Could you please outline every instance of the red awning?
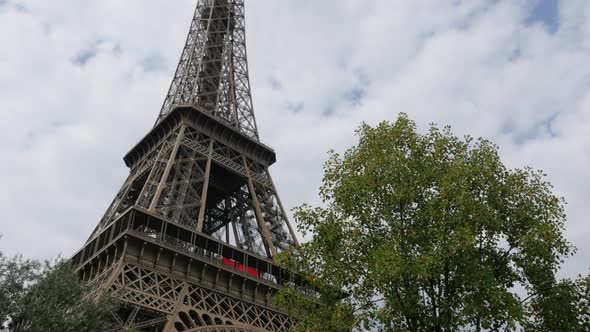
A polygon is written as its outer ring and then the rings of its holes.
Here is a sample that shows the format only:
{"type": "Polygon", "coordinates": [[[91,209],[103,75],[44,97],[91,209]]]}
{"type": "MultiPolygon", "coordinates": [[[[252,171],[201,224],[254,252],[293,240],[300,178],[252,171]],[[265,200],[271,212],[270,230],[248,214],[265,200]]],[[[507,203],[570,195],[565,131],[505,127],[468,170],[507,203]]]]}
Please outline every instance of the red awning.
{"type": "Polygon", "coordinates": [[[246,266],[226,257],[222,257],[222,262],[226,265],[235,269],[237,269],[244,272],[244,271],[253,276],[259,276],[261,273],[257,270],[251,267],[246,267],[246,266]]]}

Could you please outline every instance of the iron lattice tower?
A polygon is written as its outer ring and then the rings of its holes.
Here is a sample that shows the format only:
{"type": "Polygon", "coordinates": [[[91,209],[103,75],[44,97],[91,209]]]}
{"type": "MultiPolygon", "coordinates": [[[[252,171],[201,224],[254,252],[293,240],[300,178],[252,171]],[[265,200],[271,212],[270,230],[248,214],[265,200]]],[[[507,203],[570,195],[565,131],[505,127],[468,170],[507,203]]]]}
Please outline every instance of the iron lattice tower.
{"type": "Polygon", "coordinates": [[[72,258],[83,278],[94,284],[97,294],[107,289],[112,291],[124,304],[114,318],[113,331],[123,331],[133,328],[140,331],[287,331],[291,326],[289,318],[267,298],[286,284],[305,287],[302,278],[273,264],[271,258],[290,246],[298,244],[267,168],[275,162],[275,151],[260,142],[253,110],[247,63],[244,20],[244,0],[199,0],[179,64],[154,127],[124,158],[130,174],[85,245],[72,258]]]}

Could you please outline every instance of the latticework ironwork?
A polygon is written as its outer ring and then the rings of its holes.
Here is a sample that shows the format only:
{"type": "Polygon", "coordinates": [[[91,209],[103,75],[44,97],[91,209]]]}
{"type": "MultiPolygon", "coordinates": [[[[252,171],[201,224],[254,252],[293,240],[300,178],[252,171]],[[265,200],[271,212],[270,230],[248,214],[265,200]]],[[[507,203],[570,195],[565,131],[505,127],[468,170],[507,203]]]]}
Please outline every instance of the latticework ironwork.
{"type": "Polygon", "coordinates": [[[195,227],[200,231],[230,241],[237,246],[270,257],[297,242],[268,170],[268,166],[274,161],[274,152],[259,142],[253,110],[247,69],[244,22],[244,0],[202,0],[198,3],[184,50],[172,83],[154,129],[162,129],[164,120],[180,107],[192,107],[194,112],[202,113],[203,119],[231,129],[229,135],[238,135],[241,139],[222,137],[209,132],[212,128],[199,128],[187,123],[173,123],[174,128],[164,128],[158,143],[147,146],[137,146],[133,151],[135,160],[127,162],[132,171],[91,237],[96,235],[130,206],[140,206],[176,222],[195,227]],[[264,160],[248,154],[252,144],[272,155],[272,160],[264,160]]]}
{"type": "Polygon", "coordinates": [[[118,273],[111,286],[124,301],[164,313],[173,318],[166,321],[170,326],[182,331],[213,326],[232,326],[244,329],[268,331],[288,331],[290,324],[288,317],[283,314],[241,301],[217,292],[194,285],[191,285],[152,270],[129,264],[124,264],[118,273]]]}
{"type": "Polygon", "coordinates": [[[101,280],[99,289],[111,289],[117,297],[128,305],[128,310],[114,315],[114,331],[135,328],[160,328],[173,331],[289,331],[291,324],[288,318],[285,314],[243,301],[209,289],[188,283],[152,269],[119,261],[101,275],[109,277],[101,280]],[[146,316],[140,318],[142,311],[150,313],[146,316]]]}
{"type": "Polygon", "coordinates": [[[83,248],[72,258],[84,278],[95,285],[95,297],[110,289],[124,304],[119,312],[113,315],[113,330],[164,331],[288,331],[291,325],[288,317],[268,301],[268,297],[286,284],[304,286],[303,279],[273,265],[271,259],[277,254],[296,244],[297,240],[278,195],[268,169],[275,161],[275,151],[260,142],[252,104],[247,64],[243,0],[199,0],[184,49],[167,95],[154,127],[123,159],[130,168],[130,174],[83,248]]]}
{"type": "Polygon", "coordinates": [[[197,6],[187,39],[174,77],[158,118],[158,122],[173,110],[175,105],[199,105],[215,116],[252,138],[258,139],[258,133],[253,110],[248,72],[245,35],[244,0],[200,0],[197,6]]]}

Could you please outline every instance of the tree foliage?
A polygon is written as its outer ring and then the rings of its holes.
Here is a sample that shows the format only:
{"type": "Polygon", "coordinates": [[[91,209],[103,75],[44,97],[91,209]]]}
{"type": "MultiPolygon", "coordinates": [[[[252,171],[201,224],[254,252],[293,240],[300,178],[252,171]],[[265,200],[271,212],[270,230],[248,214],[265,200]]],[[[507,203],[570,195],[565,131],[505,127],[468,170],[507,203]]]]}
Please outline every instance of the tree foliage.
{"type": "Polygon", "coordinates": [[[0,251],[0,329],[2,324],[9,321],[19,313],[20,307],[27,292],[27,285],[37,280],[40,276],[40,270],[41,265],[38,261],[24,259],[22,256],[16,256],[11,258],[7,257],[0,251]]]}
{"type": "Polygon", "coordinates": [[[523,324],[527,330],[534,331],[590,331],[590,276],[585,276],[572,281],[568,279],[560,281],[556,286],[545,290],[540,296],[531,297],[531,302],[527,318],[523,324]]]}
{"type": "Polygon", "coordinates": [[[375,127],[363,125],[358,129],[359,143],[342,155],[332,152],[324,168],[323,184],[320,189],[321,207],[302,206],[295,209],[295,218],[302,232],[312,240],[278,258],[278,262],[302,271],[320,290],[319,300],[314,301],[293,290],[282,291],[275,298],[298,322],[301,329],[338,331],[353,328],[378,328],[385,331],[454,331],[464,328],[491,331],[516,330],[518,326],[533,331],[581,331],[584,320],[588,320],[588,280],[557,282],[555,274],[563,260],[575,251],[563,236],[565,217],[563,200],[555,196],[543,173],[529,169],[509,169],[500,160],[497,146],[484,139],[457,138],[447,126],[442,130],[433,125],[426,134],[418,134],[415,123],[402,114],[395,123],[384,122],[375,127]],[[570,311],[576,301],[580,302],[582,285],[585,285],[585,308],[576,314],[570,311]],[[572,323],[562,330],[560,308],[567,311],[572,323]],[[333,289],[343,289],[348,295],[344,301],[338,301],[333,289]]]}
{"type": "Polygon", "coordinates": [[[58,332],[77,331],[101,331],[109,319],[115,304],[108,295],[96,300],[89,297],[89,286],[79,278],[72,265],[68,261],[59,260],[52,264],[48,262],[42,263],[32,260],[26,260],[19,256],[12,258],[6,258],[0,254],[0,326],[4,324],[14,331],[53,331],[58,332]]]}

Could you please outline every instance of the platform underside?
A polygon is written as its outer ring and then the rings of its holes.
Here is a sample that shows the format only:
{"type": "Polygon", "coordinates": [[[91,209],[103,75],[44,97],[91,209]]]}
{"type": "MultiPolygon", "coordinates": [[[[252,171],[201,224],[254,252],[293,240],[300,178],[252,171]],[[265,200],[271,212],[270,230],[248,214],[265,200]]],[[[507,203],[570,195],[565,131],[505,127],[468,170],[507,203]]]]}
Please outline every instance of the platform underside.
{"type": "Polygon", "coordinates": [[[304,290],[305,284],[303,277],[275,265],[270,260],[224,243],[216,239],[170,222],[148,212],[134,207],[124,213],[92,241],[87,243],[72,259],[81,277],[92,285],[94,292],[91,296],[101,296],[107,291],[120,302],[120,309],[113,317],[112,331],[290,331],[291,322],[287,315],[271,301],[272,295],[286,285],[294,286],[304,290]]]}
{"type": "Polygon", "coordinates": [[[151,268],[128,262],[122,259],[98,277],[96,281],[98,289],[109,289],[121,302],[121,309],[113,316],[113,327],[108,331],[127,331],[133,329],[137,331],[275,331],[289,331],[291,325],[288,317],[282,313],[268,309],[220,292],[185,281],[179,279],[162,272],[158,272],[151,268]]]}

